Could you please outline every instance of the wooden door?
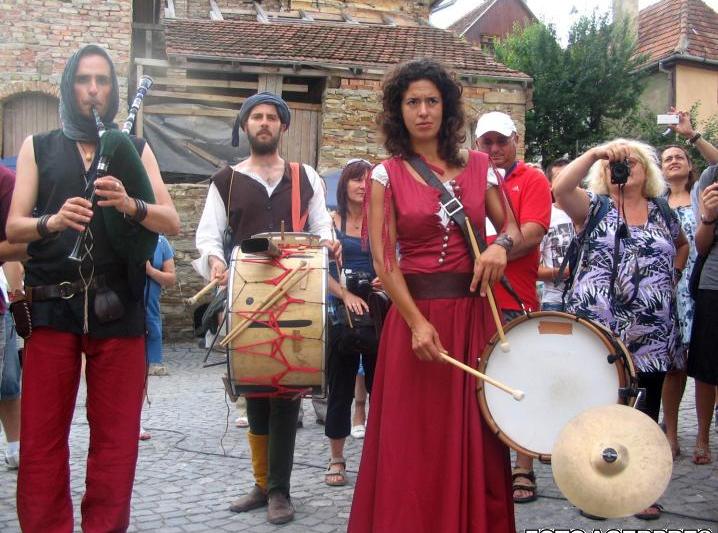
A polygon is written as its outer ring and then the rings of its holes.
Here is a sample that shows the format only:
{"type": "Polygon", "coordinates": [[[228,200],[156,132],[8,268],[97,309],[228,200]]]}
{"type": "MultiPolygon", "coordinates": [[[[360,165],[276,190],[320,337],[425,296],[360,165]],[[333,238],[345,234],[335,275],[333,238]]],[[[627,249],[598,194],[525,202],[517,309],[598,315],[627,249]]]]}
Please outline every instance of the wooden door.
{"type": "Polygon", "coordinates": [[[2,110],[3,114],[2,121],[3,126],[2,139],[2,157],[8,157],[16,156],[24,139],[30,135],[58,128],[60,123],[57,98],[40,93],[26,93],[7,100],[3,105],[2,110]]]}
{"type": "Polygon", "coordinates": [[[309,105],[298,107],[290,102],[289,106],[292,114],[290,128],[284,135],[279,149],[281,157],[288,161],[294,161],[308,164],[316,168],[318,153],[319,130],[321,119],[321,112],[318,105],[309,105]]]}

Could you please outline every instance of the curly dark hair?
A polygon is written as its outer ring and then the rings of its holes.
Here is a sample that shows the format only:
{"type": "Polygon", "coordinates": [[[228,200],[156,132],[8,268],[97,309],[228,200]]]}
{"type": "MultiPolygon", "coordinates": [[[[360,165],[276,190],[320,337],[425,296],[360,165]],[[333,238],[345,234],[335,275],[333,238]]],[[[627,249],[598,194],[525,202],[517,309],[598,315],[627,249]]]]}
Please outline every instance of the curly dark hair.
{"type": "MultiPolygon", "coordinates": [[[[662,167],[663,153],[667,150],[671,148],[676,148],[682,151],[691,167],[688,175],[688,179],[685,186],[685,190],[689,192],[692,190],[693,184],[697,181],[698,177],[696,174],[691,155],[689,151],[685,147],[678,145],[672,144],[663,147],[660,152],[660,162],[662,167]]],[[[670,188],[668,188],[668,195],[670,195],[670,188]]]]}
{"type": "Polygon", "coordinates": [[[464,126],[465,116],[461,98],[462,88],[455,75],[435,60],[424,58],[401,63],[386,73],[383,83],[383,109],[377,120],[385,137],[384,146],[392,156],[410,157],[415,155],[408,132],[402,116],[402,99],[410,84],[420,80],[428,80],[436,86],[441,94],[443,109],[442,123],[439,130],[438,151],[442,159],[451,165],[461,167],[465,164],[460,155],[460,148],[466,138],[464,126]]]}
{"type": "Polygon", "coordinates": [[[372,165],[368,162],[360,159],[351,161],[345,166],[340,175],[337,187],[337,211],[341,219],[346,218],[348,209],[348,203],[347,186],[349,181],[353,180],[362,179],[372,169],[372,165]]]}

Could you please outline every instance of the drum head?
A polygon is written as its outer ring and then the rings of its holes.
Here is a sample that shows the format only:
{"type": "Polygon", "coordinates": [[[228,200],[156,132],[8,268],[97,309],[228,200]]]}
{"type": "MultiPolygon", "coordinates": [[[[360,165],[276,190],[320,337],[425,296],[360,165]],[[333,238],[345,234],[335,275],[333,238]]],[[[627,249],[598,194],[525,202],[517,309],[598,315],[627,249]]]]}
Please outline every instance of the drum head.
{"type": "Polygon", "coordinates": [[[488,384],[479,383],[479,402],[484,416],[503,441],[512,448],[548,461],[556,438],[567,422],[585,410],[597,406],[619,403],[619,389],[627,380],[623,374],[627,371],[621,363],[610,364],[606,357],[615,351],[606,335],[590,322],[565,313],[553,312],[538,312],[528,317],[521,317],[506,325],[505,332],[511,351],[505,352],[494,348],[496,344],[489,345],[480,363],[479,370],[496,379],[525,392],[524,400],[516,402],[510,395],[488,384]]]}

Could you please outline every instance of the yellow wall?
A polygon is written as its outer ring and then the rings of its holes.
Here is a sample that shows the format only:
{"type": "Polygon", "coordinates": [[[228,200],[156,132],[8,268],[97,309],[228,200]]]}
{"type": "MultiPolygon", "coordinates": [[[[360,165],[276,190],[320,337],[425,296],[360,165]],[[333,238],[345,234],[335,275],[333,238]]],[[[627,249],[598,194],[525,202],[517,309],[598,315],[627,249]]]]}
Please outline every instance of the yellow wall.
{"type": "Polygon", "coordinates": [[[699,113],[699,121],[702,122],[712,115],[718,114],[718,70],[712,70],[708,67],[680,64],[676,66],[676,107],[681,110],[689,110],[693,104],[700,102],[699,113]]]}
{"type": "Polygon", "coordinates": [[[667,73],[656,71],[645,78],[643,91],[641,95],[641,104],[656,114],[661,114],[666,113],[671,105],[670,79],[667,73]]]}

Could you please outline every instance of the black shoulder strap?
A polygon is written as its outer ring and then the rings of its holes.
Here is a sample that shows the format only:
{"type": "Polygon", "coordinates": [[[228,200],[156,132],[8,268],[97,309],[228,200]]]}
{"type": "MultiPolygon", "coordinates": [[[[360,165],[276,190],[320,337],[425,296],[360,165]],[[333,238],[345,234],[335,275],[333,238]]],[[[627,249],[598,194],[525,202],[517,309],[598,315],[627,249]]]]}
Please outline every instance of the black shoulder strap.
{"type": "Polygon", "coordinates": [[[673,210],[670,206],[666,198],[662,197],[655,197],[651,199],[656,206],[658,207],[661,214],[669,231],[671,230],[671,227],[674,221],[673,210]]]}
{"type": "Polygon", "coordinates": [[[578,264],[588,237],[605,217],[609,208],[609,203],[608,196],[604,195],[597,195],[597,201],[590,211],[587,222],[580,235],[575,236],[572,240],[561,264],[559,268],[559,272],[555,282],[564,279],[564,274],[567,267],[569,273],[564,283],[563,297],[564,301],[569,288],[572,286],[578,269],[578,264]]]}
{"type": "MultiPolygon", "coordinates": [[[[407,160],[412,167],[424,180],[428,185],[436,189],[440,194],[441,209],[461,228],[472,259],[476,259],[471,242],[466,219],[462,203],[456,197],[452,195],[434,173],[420,157],[414,156],[407,160]]],[[[500,281],[509,294],[513,297],[520,307],[525,312],[525,305],[504,275],[500,281]]],[[[478,232],[476,226],[472,223],[473,228],[480,252],[482,252],[486,249],[487,245],[480,232],[478,232]]]]}

